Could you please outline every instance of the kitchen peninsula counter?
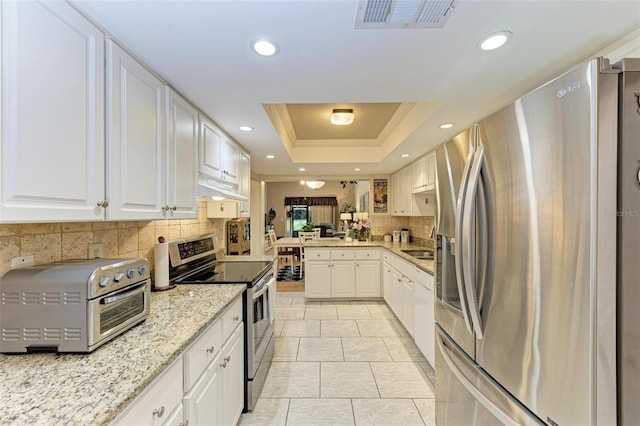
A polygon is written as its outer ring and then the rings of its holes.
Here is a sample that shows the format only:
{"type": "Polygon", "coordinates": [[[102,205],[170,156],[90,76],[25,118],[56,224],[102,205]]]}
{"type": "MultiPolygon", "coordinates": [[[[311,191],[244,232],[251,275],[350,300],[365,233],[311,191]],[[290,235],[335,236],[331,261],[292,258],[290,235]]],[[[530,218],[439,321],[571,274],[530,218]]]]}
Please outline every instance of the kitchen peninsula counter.
{"type": "Polygon", "coordinates": [[[246,285],[229,284],[225,285],[180,285],[170,290],[151,293],[150,314],[146,320],[89,354],[55,354],[51,353],[12,355],[0,354],[0,382],[2,389],[0,407],[0,424],[106,424],[114,419],[157,377],[212,323],[245,291],[246,285]]]}
{"type": "Polygon", "coordinates": [[[428,247],[424,244],[414,243],[399,243],[385,242],[381,240],[365,241],[359,241],[347,242],[341,239],[331,238],[322,238],[314,240],[309,240],[304,243],[305,248],[318,248],[323,247],[346,248],[356,248],[379,247],[384,248],[396,255],[413,264],[432,275],[434,275],[434,260],[430,260],[418,259],[408,254],[403,252],[403,250],[427,250],[436,251],[432,248],[428,247]]]}

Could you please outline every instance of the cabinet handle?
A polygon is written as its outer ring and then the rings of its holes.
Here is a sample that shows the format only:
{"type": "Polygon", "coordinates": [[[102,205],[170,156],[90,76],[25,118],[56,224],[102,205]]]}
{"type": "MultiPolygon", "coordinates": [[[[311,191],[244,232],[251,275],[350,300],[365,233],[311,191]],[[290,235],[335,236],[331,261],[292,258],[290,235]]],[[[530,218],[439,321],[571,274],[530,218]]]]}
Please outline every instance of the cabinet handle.
{"type": "Polygon", "coordinates": [[[163,407],[162,405],[159,409],[155,409],[152,414],[158,416],[156,417],[160,418],[164,415],[165,409],[164,405],[163,407]]]}
{"type": "Polygon", "coordinates": [[[213,346],[210,347],[206,349],[207,350],[205,351],[209,353],[213,353],[215,351],[215,347],[213,346]]]}
{"type": "Polygon", "coordinates": [[[97,206],[105,208],[109,206],[109,203],[107,199],[104,199],[104,200],[97,203],[97,206]]]}
{"type": "Polygon", "coordinates": [[[178,425],[181,426],[188,426],[189,422],[190,421],[186,420],[182,422],[178,425]]]}
{"type": "Polygon", "coordinates": [[[230,355],[223,358],[225,362],[226,364],[226,362],[230,362],[231,356],[230,355]]]}
{"type": "Polygon", "coordinates": [[[219,364],[220,367],[225,368],[226,368],[227,364],[227,363],[226,359],[224,362],[219,364]]]}
{"type": "Polygon", "coordinates": [[[176,207],[175,205],[171,207],[172,212],[173,211],[176,211],[177,209],[177,205],[176,207]]]}
{"type": "Polygon", "coordinates": [[[235,321],[239,321],[240,317],[237,315],[233,317],[234,322],[235,321]]]}
{"type": "Polygon", "coordinates": [[[163,206],[162,205],[162,210],[165,211],[171,210],[169,209],[171,208],[167,205],[163,206]]]}

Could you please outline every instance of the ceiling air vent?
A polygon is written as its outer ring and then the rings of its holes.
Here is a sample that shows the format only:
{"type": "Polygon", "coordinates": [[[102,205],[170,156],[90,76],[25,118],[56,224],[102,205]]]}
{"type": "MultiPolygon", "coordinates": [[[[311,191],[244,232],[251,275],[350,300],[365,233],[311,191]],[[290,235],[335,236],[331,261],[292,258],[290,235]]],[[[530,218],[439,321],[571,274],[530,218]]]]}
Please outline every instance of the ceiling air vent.
{"type": "Polygon", "coordinates": [[[442,28],[452,11],[457,0],[360,0],[357,13],[355,27],[357,29],[411,28],[442,28]]]}

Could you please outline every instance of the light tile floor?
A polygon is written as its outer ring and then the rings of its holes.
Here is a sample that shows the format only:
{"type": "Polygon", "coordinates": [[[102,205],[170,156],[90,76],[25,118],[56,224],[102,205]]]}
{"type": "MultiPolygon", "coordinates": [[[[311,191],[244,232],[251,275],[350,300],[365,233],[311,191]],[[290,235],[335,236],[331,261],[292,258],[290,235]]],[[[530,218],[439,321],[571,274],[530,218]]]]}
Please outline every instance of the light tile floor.
{"type": "Polygon", "coordinates": [[[435,425],[433,375],[433,370],[420,352],[407,332],[383,301],[337,301],[323,302],[305,300],[304,293],[294,292],[277,293],[277,306],[275,334],[275,351],[272,365],[260,398],[254,411],[242,414],[240,425],[435,425]]]}

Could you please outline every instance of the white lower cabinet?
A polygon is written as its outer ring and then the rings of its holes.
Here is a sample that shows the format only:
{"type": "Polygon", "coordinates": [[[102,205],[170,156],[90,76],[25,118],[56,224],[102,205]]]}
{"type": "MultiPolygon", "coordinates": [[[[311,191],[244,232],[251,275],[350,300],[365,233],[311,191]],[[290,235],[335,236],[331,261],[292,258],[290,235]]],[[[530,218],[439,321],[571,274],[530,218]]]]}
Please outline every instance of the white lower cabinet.
{"type": "Polygon", "coordinates": [[[414,339],[416,344],[422,353],[433,367],[435,363],[435,331],[434,308],[434,296],[433,292],[434,282],[433,276],[390,252],[385,252],[383,256],[385,260],[383,266],[383,288],[384,298],[390,308],[395,314],[409,333],[414,339]]]}
{"type": "Polygon", "coordinates": [[[223,356],[222,363],[218,365],[222,370],[222,390],[221,399],[223,404],[222,415],[222,425],[234,425],[238,423],[244,407],[244,330],[243,326],[239,326],[225,344],[223,348],[223,356]]]}
{"type": "Polygon", "coordinates": [[[413,338],[414,335],[415,313],[414,301],[415,297],[414,292],[415,282],[403,275],[401,281],[401,294],[400,319],[405,328],[413,338]]]}
{"type": "Polygon", "coordinates": [[[136,399],[114,422],[115,425],[137,425],[141,426],[150,425],[181,424],[183,420],[183,416],[175,416],[183,411],[182,399],[183,395],[182,378],[182,359],[178,358],[157,378],[136,399]]]}
{"type": "Polygon", "coordinates": [[[190,345],[181,356],[174,361],[114,422],[115,425],[204,425],[225,426],[237,424],[244,407],[244,324],[242,320],[242,297],[238,299],[190,345]]]}
{"type": "Polygon", "coordinates": [[[378,249],[325,249],[305,248],[305,297],[310,298],[365,298],[380,297],[380,253],[378,249]]]}
{"type": "Polygon", "coordinates": [[[343,261],[340,260],[336,261],[332,261],[331,270],[331,297],[341,298],[354,297],[356,296],[355,287],[355,270],[353,261],[343,261]]]}
{"type": "Polygon", "coordinates": [[[433,286],[434,282],[433,276],[427,274],[426,281],[416,283],[415,288],[415,331],[414,338],[417,346],[432,366],[435,366],[435,355],[434,302],[433,286]]]}

